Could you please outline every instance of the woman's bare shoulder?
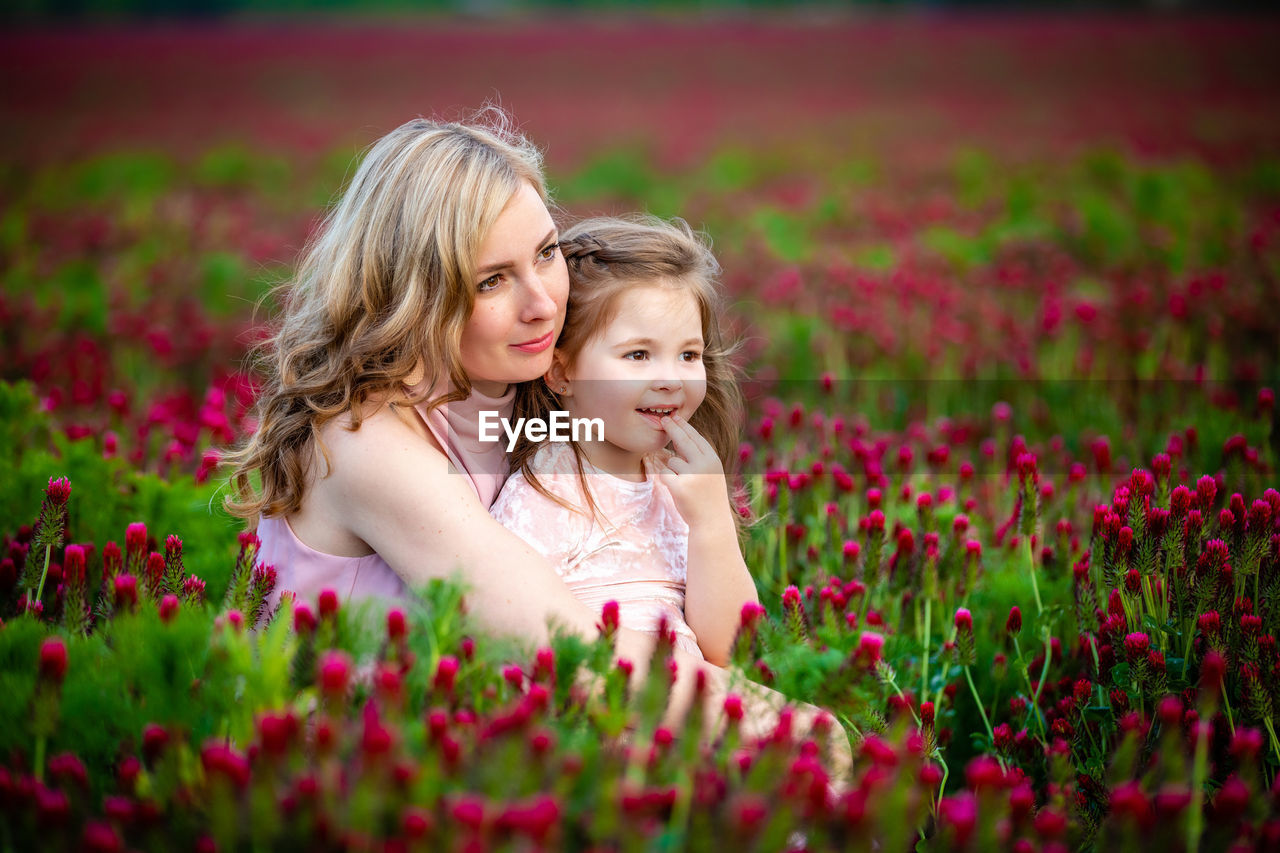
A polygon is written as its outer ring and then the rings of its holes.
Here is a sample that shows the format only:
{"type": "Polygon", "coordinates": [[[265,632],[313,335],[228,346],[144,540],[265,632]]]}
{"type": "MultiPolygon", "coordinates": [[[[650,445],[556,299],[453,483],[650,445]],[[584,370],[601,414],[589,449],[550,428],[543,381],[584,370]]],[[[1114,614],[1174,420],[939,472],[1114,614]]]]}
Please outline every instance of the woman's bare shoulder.
{"type": "Polygon", "coordinates": [[[327,477],[337,477],[340,481],[377,476],[380,471],[399,464],[410,458],[427,467],[428,474],[437,462],[441,472],[446,470],[447,460],[437,441],[411,408],[384,405],[364,411],[357,427],[352,414],[345,414],[325,424],[319,431],[318,459],[327,477]]]}

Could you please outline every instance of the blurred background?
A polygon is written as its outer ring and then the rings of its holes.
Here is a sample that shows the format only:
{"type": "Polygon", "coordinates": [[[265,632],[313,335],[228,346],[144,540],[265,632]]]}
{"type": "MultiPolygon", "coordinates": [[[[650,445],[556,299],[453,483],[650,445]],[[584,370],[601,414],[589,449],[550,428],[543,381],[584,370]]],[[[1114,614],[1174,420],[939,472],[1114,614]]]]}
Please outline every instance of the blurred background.
{"type": "Polygon", "coordinates": [[[499,103],[546,152],[551,185],[565,216],[638,209],[683,217],[712,235],[735,306],[731,321],[757,392],[751,435],[794,399],[836,410],[891,435],[875,453],[914,441],[923,460],[944,416],[949,429],[973,417],[970,452],[1004,402],[1031,446],[1055,444],[1060,469],[1109,436],[1114,468],[1151,455],[1195,423],[1201,464],[1216,471],[1226,439],[1245,430],[1244,457],[1264,467],[1271,412],[1257,395],[1277,382],[1280,274],[1280,18],[1245,11],[1208,13],[1161,3],[1112,10],[1056,2],[1027,6],[668,3],[654,10],[631,4],[380,3],[92,2],[9,3],[0,48],[0,302],[0,378],[31,383],[32,419],[12,400],[6,414],[13,434],[49,432],[60,452],[118,459],[133,469],[208,482],[223,448],[250,428],[254,375],[244,355],[275,307],[267,292],[282,280],[366,145],[412,116],[464,117],[485,103],[499,103]]]}

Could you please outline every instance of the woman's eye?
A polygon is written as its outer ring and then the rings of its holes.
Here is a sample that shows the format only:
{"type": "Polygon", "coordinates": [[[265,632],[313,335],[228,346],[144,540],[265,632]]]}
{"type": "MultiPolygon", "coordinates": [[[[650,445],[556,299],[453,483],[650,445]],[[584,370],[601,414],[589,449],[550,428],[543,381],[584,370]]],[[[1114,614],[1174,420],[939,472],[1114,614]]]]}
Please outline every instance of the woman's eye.
{"type": "Polygon", "coordinates": [[[559,241],[543,248],[539,254],[539,258],[544,261],[548,261],[554,258],[560,246],[559,241]]]}
{"type": "Polygon", "coordinates": [[[477,286],[477,290],[481,293],[491,291],[498,286],[500,279],[500,275],[494,275],[480,282],[477,286]]]}

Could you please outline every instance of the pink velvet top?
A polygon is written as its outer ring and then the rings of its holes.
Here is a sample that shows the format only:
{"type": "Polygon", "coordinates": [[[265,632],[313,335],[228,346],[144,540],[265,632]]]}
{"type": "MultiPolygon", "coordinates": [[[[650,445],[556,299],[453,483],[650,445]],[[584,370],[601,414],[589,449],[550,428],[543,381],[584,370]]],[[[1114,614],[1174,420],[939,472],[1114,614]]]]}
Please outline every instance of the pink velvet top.
{"type": "MultiPolygon", "coordinates": [[[[269,608],[273,608],[284,590],[291,590],[302,600],[314,602],[322,589],[333,588],[344,602],[369,598],[392,599],[409,597],[410,591],[397,573],[376,553],[360,557],[332,555],[315,550],[299,540],[284,517],[264,517],[259,520],[257,535],[262,542],[258,562],[273,565],[277,572],[277,586],[269,601],[269,608]]],[[[501,398],[488,397],[475,389],[467,400],[439,407],[427,414],[426,402],[414,407],[450,460],[450,475],[467,477],[485,508],[492,503],[508,472],[505,442],[482,443],[478,440],[480,411],[498,411],[501,417],[509,418],[513,410],[515,389],[512,385],[501,398]]]]}
{"type": "Polygon", "coordinates": [[[683,617],[687,570],[688,526],[676,508],[668,489],[651,472],[639,484],[618,478],[583,461],[587,484],[598,511],[595,517],[589,513],[575,457],[570,444],[547,442],[535,455],[530,465],[540,485],[575,508],[565,507],[536,490],[520,470],[513,473],[490,510],[496,519],[549,559],[576,597],[599,614],[607,600],[618,601],[621,627],[655,634],[662,619],[675,634],[676,646],[702,659],[696,636],[683,617]]]}

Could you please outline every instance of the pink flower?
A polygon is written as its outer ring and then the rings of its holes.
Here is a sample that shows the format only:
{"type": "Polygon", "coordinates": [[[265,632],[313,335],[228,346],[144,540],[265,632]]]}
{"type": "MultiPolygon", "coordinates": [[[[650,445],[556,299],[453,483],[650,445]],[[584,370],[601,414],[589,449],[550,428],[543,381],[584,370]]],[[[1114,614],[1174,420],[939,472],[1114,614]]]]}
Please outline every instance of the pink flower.
{"type": "Polygon", "coordinates": [[[955,624],[958,632],[967,633],[972,633],[973,629],[973,622],[970,610],[962,607],[957,609],[955,616],[955,624]]]}

